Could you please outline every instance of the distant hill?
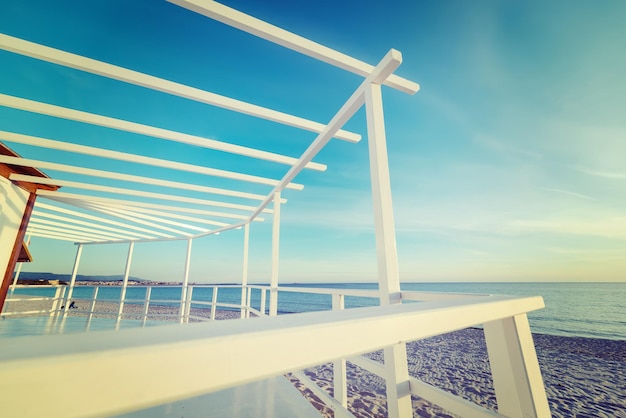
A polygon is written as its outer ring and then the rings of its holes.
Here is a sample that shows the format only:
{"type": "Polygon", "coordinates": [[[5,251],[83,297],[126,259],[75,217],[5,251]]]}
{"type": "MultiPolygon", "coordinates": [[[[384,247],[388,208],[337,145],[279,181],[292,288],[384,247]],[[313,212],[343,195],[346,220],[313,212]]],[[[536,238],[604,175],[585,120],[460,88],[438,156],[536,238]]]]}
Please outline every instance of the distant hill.
{"type": "MultiPolygon", "coordinates": [[[[57,280],[64,281],[69,283],[71,279],[71,274],[58,274],[46,272],[21,272],[19,278],[29,280],[36,280],[40,279],[49,280],[57,280]]],[[[123,281],[124,275],[92,276],[78,274],[76,278],[77,281],[100,281],[119,282],[123,281]]],[[[129,281],[144,282],[148,282],[146,280],[131,276],[129,276],[129,281]]]]}

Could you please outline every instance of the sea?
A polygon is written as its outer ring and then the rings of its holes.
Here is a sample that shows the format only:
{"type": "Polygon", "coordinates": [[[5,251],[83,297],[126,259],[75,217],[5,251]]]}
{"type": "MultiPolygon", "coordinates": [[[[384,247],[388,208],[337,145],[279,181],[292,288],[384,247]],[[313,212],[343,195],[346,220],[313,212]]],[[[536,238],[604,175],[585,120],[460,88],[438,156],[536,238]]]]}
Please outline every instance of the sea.
{"type": "MultiPolygon", "coordinates": [[[[626,283],[567,283],[563,282],[503,283],[486,282],[470,283],[445,283],[405,283],[401,285],[402,290],[463,293],[479,293],[526,296],[543,296],[546,307],[528,314],[532,333],[619,340],[626,340],[626,283]]],[[[280,314],[327,310],[331,310],[331,296],[305,293],[279,292],[278,310],[280,314]]],[[[151,297],[155,304],[173,305],[180,301],[181,286],[154,286],[151,297]]],[[[309,288],[376,289],[378,284],[370,283],[346,283],[312,284],[284,284],[283,286],[309,288]]],[[[218,290],[218,303],[239,304],[241,297],[241,289],[225,287],[218,290]]],[[[100,286],[98,300],[118,301],[120,296],[120,286],[100,286]]],[[[146,288],[141,286],[132,286],[127,289],[127,303],[143,303],[146,288]]],[[[345,306],[349,308],[375,305],[379,302],[374,299],[358,297],[346,297],[345,306]]],[[[212,301],[212,288],[198,287],[193,290],[193,301],[212,301]]],[[[91,298],[94,288],[89,286],[76,287],[72,298],[78,300],[91,298]]],[[[252,306],[257,308],[260,304],[260,290],[253,290],[251,300],[252,306]]],[[[207,307],[196,304],[192,307],[207,307]]]]}

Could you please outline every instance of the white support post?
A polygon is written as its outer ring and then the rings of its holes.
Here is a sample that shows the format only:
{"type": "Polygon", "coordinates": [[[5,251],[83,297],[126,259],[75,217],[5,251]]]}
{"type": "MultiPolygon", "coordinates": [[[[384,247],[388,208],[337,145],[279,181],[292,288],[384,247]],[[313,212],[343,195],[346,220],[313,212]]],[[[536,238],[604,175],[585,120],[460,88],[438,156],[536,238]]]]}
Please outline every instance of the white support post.
{"type": "Polygon", "coordinates": [[[83,245],[79,244],[78,246],[74,264],[68,292],[66,298],[64,299],[63,312],[63,321],[67,316],[69,306],[73,292],[75,284],[76,278],[81,256],[82,255],[83,245]]]}
{"type": "Polygon", "coordinates": [[[183,279],[181,293],[181,297],[179,315],[179,323],[183,324],[184,321],[187,302],[189,295],[187,294],[188,290],[188,282],[190,265],[192,245],[193,239],[188,239],[187,249],[185,263],[183,279]]]}
{"type": "Polygon", "coordinates": [[[130,270],[131,265],[132,261],[132,257],[134,246],[134,242],[129,242],[129,249],[125,269],[124,278],[122,283],[122,287],[120,297],[119,308],[117,317],[116,322],[115,329],[119,329],[123,311],[130,270]]]}
{"type": "Polygon", "coordinates": [[[277,316],[278,296],[278,280],[279,258],[280,220],[280,191],[274,192],[273,205],[274,210],[273,214],[272,235],[272,264],[270,290],[270,307],[269,316],[277,316]]]}
{"type": "Polygon", "coordinates": [[[144,309],[142,325],[143,326],[145,327],[147,320],[149,312],[149,308],[151,295],[151,288],[149,285],[146,289],[144,304],[144,309]]]}
{"type": "MultiPolygon", "coordinates": [[[[348,397],[347,390],[347,367],[345,358],[334,360],[333,365],[333,391],[335,400],[347,409],[348,405],[347,404],[348,397]]],[[[345,308],[345,296],[340,294],[332,294],[332,307],[333,311],[342,310],[345,308]]]]}
{"type": "MultiPolygon", "coordinates": [[[[385,130],[381,86],[372,82],[365,91],[365,98],[372,191],[380,296],[380,304],[385,305],[401,303],[401,297],[394,221],[385,130]]],[[[412,416],[412,408],[407,361],[406,343],[399,343],[384,349],[384,361],[387,374],[386,381],[388,412],[388,416],[396,418],[412,416]]]]}
{"type": "Polygon", "coordinates": [[[241,312],[241,318],[247,318],[249,315],[249,302],[250,298],[246,296],[249,291],[247,287],[248,283],[248,268],[249,246],[249,227],[250,223],[249,222],[244,225],[244,237],[243,254],[242,281],[241,304],[242,305],[241,312]]]}
{"type": "Polygon", "coordinates": [[[498,407],[498,412],[504,416],[515,418],[520,417],[547,417],[551,415],[527,317],[526,313],[498,320],[484,323],[484,330],[498,407]]]}
{"type": "Polygon", "coordinates": [[[214,287],[213,288],[212,300],[211,307],[211,314],[210,318],[211,320],[215,320],[216,316],[216,312],[218,295],[218,287],[216,286],[214,287]]]}

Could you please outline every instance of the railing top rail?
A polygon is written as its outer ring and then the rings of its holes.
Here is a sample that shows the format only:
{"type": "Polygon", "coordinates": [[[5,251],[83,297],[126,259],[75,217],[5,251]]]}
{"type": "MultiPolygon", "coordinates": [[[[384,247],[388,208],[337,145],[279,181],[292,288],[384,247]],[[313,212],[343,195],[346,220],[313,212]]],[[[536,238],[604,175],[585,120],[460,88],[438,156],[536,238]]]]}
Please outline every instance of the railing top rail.
{"type": "Polygon", "coordinates": [[[159,403],[165,398],[173,401],[195,395],[214,391],[340,358],[372,351],[404,341],[415,340],[517,315],[542,308],[544,304],[541,297],[516,298],[496,296],[467,300],[430,302],[280,316],[249,321],[235,321],[202,323],[181,327],[177,325],[150,328],[38,337],[23,337],[4,342],[0,355],[0,391],[9,395],[2,406],[12,410],[21,410],[34,395],[41,401],[31,408],[40,408],[41,414],[60,415],[71,408],[76,415],[104,415],[123,412],[159,403]],[[56,380],[68,370],[81,370],[83,379],[67,379],[61,386],[56,380]],[[114,355],[120,368],[102,368],[102,359],[114,355]],[[294,341],[300,341],[298,350],[276,350],[294,341]],[[220,375],[221,379],[200,378],[206,369],[220,375]],[[29,392],[16,389],[28,382],[29,392]],[[123,375],[134,379],[120,379],[119,370],[123,370],[123,375]],[[258,352],[264,352],[263,362],[258,359],[258,352]],[[92,391],[96,383],[102,391],[92,391]],[[64,396],[70,390],[74,397],[64,396]],[[101,397],[103,390],[110,396],[101,397]]]}

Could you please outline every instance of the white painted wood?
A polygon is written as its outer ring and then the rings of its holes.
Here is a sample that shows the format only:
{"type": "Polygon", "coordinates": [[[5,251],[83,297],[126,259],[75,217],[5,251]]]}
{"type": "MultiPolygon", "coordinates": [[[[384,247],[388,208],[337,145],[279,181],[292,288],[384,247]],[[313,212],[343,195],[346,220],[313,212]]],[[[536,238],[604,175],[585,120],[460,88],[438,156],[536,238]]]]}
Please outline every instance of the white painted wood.
{"type": "Polygon", "coordinates": [[[398,303],[401,299],[393,210],[386,143],[386,138],[380,85],[372,83],[365,91],[365,95],[371,180],[376,240],[379,286],[381,293],[381,304],[398,303]]]}
{"type": "MultiPolygon", "coordinates": [[[[98,205],[90,205],[93,206],[97,206],[102,209],[112,211],[110,212],[116,213],[123,214],[136,219],[143,219],[143,220],[156,222],[157,224],[163,224],[170,225],[194,231],[205,232],[211,231],[207,229],[186,223],[171,220],[166,218],[154,216],[143,213],[143,211],[138,211],[132,208],[132,210],[124,209],[118,206],[98,205]]],[[[162,229],[162,225],[160,226],[162,229]]]]}
{"type": "Polygon", "coordinates": [[[270,308],[269,315],[273,316],[277,315],[278,299],[279,260],[280,228],[280,211],[281,207],[280,200],[280,191],[275,191],[273,197],[273,202],[274,204],[273,209],[272,238],[271,278],[270,287],[270,308]]]}
{"type": "MultiPolygon", "coordinates": [[[[242,146],[232,144],[198,136],[142,124],[54,105],[8,95],[0,94],[0,105],[12,108],[50,116],[123,131],[139,134],[214,150],[225,152],[287,165],[292,165],[298,162],[295,158],[242,146]]],[[[309,163],[306,168],[318,171],[324,171],[326,166],[316,163],[309,163]]]]}
{"type": "Polygon", "coordinates": [[[213,288],[212,297],[211,308],[211,312],[210,316],[211,320],[215,320],[216,316],[216,312],[218,295],[218,289],[220,289],[216,286],[214,287],[213,288]]]}
{"type": "MultiPolygon", "coordinates": [[[[346,359],[336,359],[333,363],[333,383],[334,397],[339,404],[344,408],[347,408],[348,395],[347,392],[347,372],[346,359]]],[[[336,311],[345,309],[345,297],[341,294],[332,294],[332,309],[336,311]]]]}
{"type": "Polygon", "coordinates": [[[333,410],[333,417],[338,418],[340,417],[345,418],[354,418],[354,415],[349,412],[346,405],[344,405],[331,396],[323,389],[318,386],[314,381],[309,378],[301,371],[292,371],[291,373],[307,388],[313,392],[324,404],[333,410]]]}
{"type": "MultiPolygon", "coordinates": [[[[222,108],[310,131],[317,132],[323,129],[323,125],[306,119],[241,101],[181,84],[106,63],[30,42],[0,33],[0,48],[16,53],[91,73],[144,87],[222,108]]],[[[345,131],[337,132],[337,138],[352,142],[360,141],[360,135],[345,131]]]]}
{"type": "MultiPolygon", "coordinates": [[[[278,184],[278,180],[252,175],[200,166],[170,160],[166,160],[140,155],[127,153],[100,148],[64,142],[21,134],[0,130],[0,136],[4,142],[6,141],[64,151],[134,163],[177,170],[210,176],[220,177],[249,182],[274,186],[278,184]]],[[[296,190],[303,190],[304,186],[302,184],[290,183],[285,188],[296,190]]]]}
{"type": "MultiPolygon", "coordinates": [[[[182,203],[188,203],[206,206],[212,206],[246,211],[251,211],[256,209],[256,207],[211,200],[193,198],[162,193],[148,192],[140,190],[106,186],[59,179],[45,178],[14,173],[10,175],[10,179],[14,181],[21,181],[39,184],[55,185],[86,190],[133,196],[172,201],[182,203]]],[[[271,214],[271,210],[267,209],[263,211],[271,214]]]]}
{"type": "Polygon", "coordinates": [[[241,312],[241,318],[245,318],[249,316],[249,311],[245,308],[250,306],[250,296],[246,293],[251,291],[248,288],[248,272],[249,250],[249,222],[244,225],[243,257],[242,262],[242,284],[241,303],[242,307],[241,312]]]}
{"type": "Polygon", "coordinates": [[[504,417],[504,416],[477,405],[462,398],[428,384],[415,378],[409,378],[411,394],[417,396],[441,407],[447,411],[462,417],[483,418],[504,417]]]}
{"type": "Polygon", "coordinates": [[[148,318],[150,302],[152,286],[148,286],[146,289],[145,297],[144,302],[144,310],[143,315],[142,326],[145,326],[148,318]]]}
{"type": "Polygon", "coordinates": [[[132,257],[134,248],[134,242],[129,242],[129,248],[125,268],[120,297],[118,312],[116,320],[115,328],[119,329],[123,313],[124,306],[126,298],[126,293],[128,284],[128,280],[132,261],[132,257]]]}
{"type": "Polygon", "coordinates": [[[95,286],[93,292],[92,297],[92,301],[87,321],[86,327],[86,331],[89,331],[91,323],[97,302],[98,292],[99,294],[99,286],[95,286]]]}
{"type": "Polygon", "coordinates": [[[52,239],[63,241],[68,241],[76,243],[79,242],[84,243],[88,243],[96,240],[91,240],[87,238],[81,237],[72,236],[67,234],[57,234],[44,231],[33,230],[27,230],[27,232],[36,237],[52,239]]]}
{"type": "MultiPolygon", "coordinates": [[[[256,18],[211,0],[167,0],[173,3],[256,36],[324,62],[365,77],[373,71],[374,67],[371,65],[312,41],[256,18]]],[[[384,83],[393,88],[409,94],[414,94],[420,89],[418,84],[395,75],[391,75],[384,83]]]]}
{"type": "MultiPolygon", "coordinates": [[[[39,189],[37,192],[38,196],[43,196],[63,203],[67,203],[75,205],[80,201],[110,204],[118,204],[162,210],[167,210],[184,213],[198,214],[202,215],[244,220],[249,218],[247,216],[232,213],[211,211],[203,209],[190,208],[179,206],[171,206],[146,202],[100,197],[83,195],[65,192],[55,191],[51,191],[39,189]]],[[[258,221],[263,221],[263,218],[258,217],[254,219],[258,221]]]]}
{"type": "Polygon", "coordinates": [[[94,231],[93,229],[79,226],[65,222],[59,222],[41,218],[33,214],[29,222],[29,227],[44,229],[48,226],[50,230],[61,231],[61,232],[69,230],[73,232],[85,232],[91,235],[96,235],[104,239],[132,239],[136,237],[126,235],[116,234],[99,230],[94,231]]]}
{"type": "MultiPolygon", "coordinates": [[[[189,221],[196,223],[218,226],[226,226],[230,225],[226,223],[208,219],[183,215],[161,210],[154,210],[145,208],[137,207],[132,207],[132,212],[150,214],[158,216],[160,218],[168,218],[184,220],[189,221]]],[[[128,207],[121,205],[99,204],[102,207],[107,207],[123,209],[128,207]]]]}
{"type": "Polygon", "coordinates": [[[86,203],[81,206],[92,210],[98,212],[126,220],[135,223],[144,225],[152,228],[152,234],[159,235],[166,237],[172,237],[172,235],[158,232],[158,230],[168,231],[169,232],[181,236],[187,237],[192,235],[192,233],[168,227],[164,225],[144,220],[143,218],[124,214],[121,210],[109,208],[103,208],[98,205],[86,203]]]}
{"type": "Polygon", "coordinates": [[[69,306],[72,297],[78,270],[83,249],[83,245],[78,245],[74,263],[71,277],[67,293],[63,305],[63,318],[66,319],[69,308],[69,306]]]}
{"type": "Polygon", "coordinates": [[[383,364],[372,360],[363,356],[354,356],[349,358],[346,360],[363,369],[380,377],[384,378],[386,374],[386,370],[383,364]]]}
{"type": "Polygon", "coordinates": [[[39,208],[45,208],[40,202],[35,204],[35,208],[31,216],[31,220],[38,219],[47,218],[62,221],[61,223],[68,226],[73,224],[88,227],[87,229],[94,232],[98,231],[102,231],[110,233],[114,235],[123,235],[130,238],[151,238],[154,236],[134,232],[136,231],[125,230],[118,228],[111,227],[93,222],[81,221],[75,217],[55,215],[55,214],[39,210],[39,208]]]}
{"type": "Polygon", "coordinates": [[[498,406],[498,413],[511,418],[524,417],[547,417],[551,415],[529,325],[526,313],[522,313],[492,321],[485,322],[483,326],[485,335],[498,406]]]}
{"type": "Polygon", "coordinates": [[[476,298],[464,301],[429,302],[279,316],[251,320],[215,321],[182,327],[176,325],[82,334],[16,338],[3,341],[3,348],[0,352],[0,392],[4,394],[3,412],[10,416],[62,416],[110,415],[158,404],[167,399],[172,401],[302,369],[343,357],[349,357],[395,344],[399,341],[409,341],[428,337],[541,308],[543,304],[541,297],[514,298],[501,297],[485,299],[476,298]],[[277,350],[276,347],[287,347],[298,341],[298,350],[277,350]],[[58,376],[73,376],[59,386],[58,376]],[[220,379],[207,379],[206,370],[220,379]]]}
{"type": "Polygon", "coordinates": [[[226,196],[255,200],[263,200],[266,196],[257,194],[241,192],[232,190],[205,186],[173,181],[133,175],[115,172],[68,165],[36,160],[0,155],[0,163],[60,171],[75,174],[137,183],[153,185],[175,189],[193,191],[210,194],[216,194],[226,196]]]}
{"type": "MultiPolygon", "coordinates": [[[[183,279],[181,293],[180,316],[180,323],[186,322],[185,317],[186,306],[189,300],[190,300],[191,294],[188,294],[188,284],[190,265],[193,239],[188,239],[187,246],[185,262],[183,275],[183,279]]],[[[189,314],[187,310],[187,318],[189,314]]]]}
{"type": "Polygon", "coordinates": [[[138,231],[151,233],[151,231],[147,229],[123,223],[105,218],[99,217],[93,215],[72,210],[44,203],[40,199],[34,207],[50,210],[69,215],[67,218],[72,220],[67,222],[83,224],[81,221],[76,220],[77,217],[88,219],[111,225],[115,225],[125,229],[121,230],[117,229],[110,229],[106,226],[99,226],[100,229],[120,231],[127,231],[127,233],[142,238],[151,238],[155,235],[148,235],[135,232],[138,231]]]}
{"type": "MultiPolygon", "coordinates": [[[[291,168],[274,189],[274,191],[282,191],[302,170],[319,152],[330,140],[337,131],[357,112],[364,102],[364,93],[368,90],[371,83],[380,83],[386,79],[402,63],[402,56],[398,50],[391,49],[345,103],[302,155],[296,164],[291,168]]],[[[273,196],[268,194],[268,196],[249,219],[254,219],[260,212],[272,202],[273,196]]]]}
{"type": "MultiPolygon", "coordinates": [[[[66,227],[59,227],[42,224],[40,224],[36,218],[29,223],[27,231],[31,231],[33,233],[38,232],[51,233],[55,233],[61,235],[70,235],[76,237],[81,237],[85,239],[102,240],[116,239],[106,234],[102,234],[95,232],[88,232],[73,230],[69,225],[66,227]]],[[[122,240],[129,238],[120,237],[121,238],[116,238],[122,240]]]]}

